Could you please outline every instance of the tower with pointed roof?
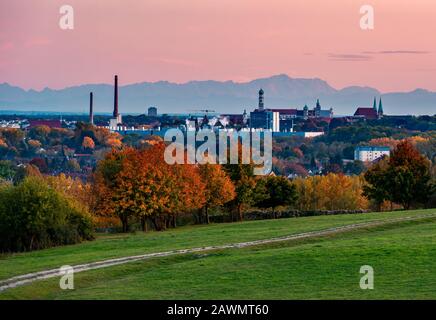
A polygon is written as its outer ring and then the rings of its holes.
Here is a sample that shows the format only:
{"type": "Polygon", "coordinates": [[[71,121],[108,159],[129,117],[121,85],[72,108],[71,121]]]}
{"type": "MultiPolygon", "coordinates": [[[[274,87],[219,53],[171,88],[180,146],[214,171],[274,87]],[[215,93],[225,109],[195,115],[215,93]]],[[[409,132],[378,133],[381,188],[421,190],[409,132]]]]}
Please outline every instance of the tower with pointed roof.
{"type": "Polygon", "coordinates": [[[373,109],[377,112],[377,106],[376,97],[374,97],[373,105],[373,109]]]}
{"type": "Polygon", "coordinates": [[[321,107],[319,99],[317,99],[316,106],[314,110],[314,114],[316,118],[320,117],[321,111],[321,107]]]}
{"type": "Polygon", "coordinates": [[[380,97],[378,109],[378,116],[380,119],[383,115],[383,110],[382,101],[381,97],[380,97]]]}
{"type": "Polygon", "coordinates": [[[309,113],[309,109],[307,105],[306,104],[303,108],[303,117],[304,119],[308,119],[309,113]]]}

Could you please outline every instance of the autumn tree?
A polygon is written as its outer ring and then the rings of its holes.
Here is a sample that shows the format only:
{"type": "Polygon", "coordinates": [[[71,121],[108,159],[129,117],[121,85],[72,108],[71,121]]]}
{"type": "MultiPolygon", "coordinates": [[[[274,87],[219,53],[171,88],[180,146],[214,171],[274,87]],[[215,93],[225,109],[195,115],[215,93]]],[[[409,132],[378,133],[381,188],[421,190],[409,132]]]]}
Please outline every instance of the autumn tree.
{"type": "Polygon", "coordinates": [[[205,204],[203,208],[205,216],[205,220],[203,222],[209,223],[209,208],[225,205],[224,204],[234,199],[236,195],[235,191],[235,187],[226,172],[222,169],[221,165],[215,164],[205,164],[199,166],[200,175],[202,180],[205,184],[205,204]]]}
{"type": "Polygon", "coordinates": [[[120,148],[122,145],[121,139],[113,137],[109,137],[105,142],[105,145],[111,148],[120,148]]]}
{"type": "Polygon", "coordinates": [[[431,188],[430,181],[431,177],[430,172],[430,162],[416,150],[408,140],[403,140],[396,147],[389,158],[385,167],[376,165],[368,171],[365,175],[368,185],[365,189],[365,193],[369,198],[376,199],[377,194],[380,198],[376,200],[385,199],[402,205],[405,209],[409,209],[412,204],[421,204],[426,203],[431,193],[431,188]]]}
{"type": "Polygon", "coordinates": [[[367,209],[368,203],[367,199],[363,194],[363,186],[364,182],[361,176],[348,176],[341,174],[330,173],[324,176],[315,175],[311,177],[294,179],[293,182],[296,187],[298,195],[296,206],[299,210],[305,211],[326,210],[358,210],[367,209]]]}
{"type": "Polygon", "coordinates": [[[82,147],[86,150],[93,150],[95,148],[95,144],[93,139],[91,137],[85,136],[83,139],[82,143],[82,147]]]}
{"type": "Polygon", "coordinates": [[[39,125],[41,126],[36,126],[30,129],[29,134],[29,136],[31,139],[38,140],[45,144],[46,143],[47,143],[50,132],[51,132],[51,128],[45,125],[39,125]]]}
{"type": "Polygon", "coordinates": [[[23,181],[26,177],[42,177],[42,175],[38,167],[34,165],[30,164],[27,164],[29,165],[18,167],[18,168],[13,178],[13,183],[16,185],[23,181]]]}
{"type": "Polygon", "coordinates": [[[172,190],[170,199],[168,213],[170,220],[167,220],[167,228],[171,222],[173,227],[176,227],[176,219],[179,214],[190,212],[203,207],[206,202],[206,183],[202,180],[199,169],[200,165],[180,164],[178,165],[173,165],[169,166],[173,178],[172,183],[172,190]]]}
{"type": "Polygon", "coordinates": [[[79,172],[81,169],[79,162],[76,159],[72,158],[74,159],[69,159],[66,166],[69,171],[75,172],[79,172]]]}
{"type": "Polygon", "coordinates": [[[123,233],[128,231],[128,226],[129,212],[123,211],[116,208],[113,195],[115,194],[117,186],[117,178],[123,167],[123,160],[134,151],[128,148],[120,151],[114,150],[106,154],[105,158],[98,163],[93,179],[92,206],[93,211],[99,216],[117,216],[120,220],[122,224],[123,233]]]}
{"type": "Polygon", "coordinates": [[[129,154],[122,160],[122,169],[116,178],[116,186],[114,190],[113,197],[114,205],[119,215],[127,217],[132,216],[136,216],[141,220],[141,224],[144,231],[146,226],[146,219],[151,218],[156,230],[162,230],[166,228],[166,222],[164,216],[168,207],[171,194],[171,179],[165,163],[160,160],[160,150],[155,149],[143,151],[133,149],[129,149],[129,154]]]}
{"type": "Polygon", "coordinates": [[[38,140],[31,139],[27,142],[28,144],[28,145],[31,149],[36,150],[42,147],[40,146],[42,145],[40,141],[38,140]]]}
{"type": "Polygon", "coordinates": [[[0,136],[5,143],[10,147],[14,147],[18,148],[21,144],[24,139],[25,135],[24,131],[19,129],[11,128],[0,128],[0,136]]]}
{"type": "Polygon", "coordinates": [[[48,169],[47,161],[46,159],[38,158],[34,158],[28,163],[30,164],[37,167],[41,173],[47,173],[48,169]]]}
{"type": "Polygon", "coordinates": [[[48,185],[64,196],[70,202],[71,206],[75,207],[79,209],[83,212],[89,212],[91,205],[91,185],[82,181],[78,178],[72,178],[62,173],[56,176],[45,176],[44,179],[48,185]]]}
{"type": "Polygon", "coordinates": [[[139,218],[144,232],[148,218],[152,222],[156,230],[164,230],[171,225],[175,226],[178,213],[200,207],[204,205],[204,186],[201,181],[197,167],[192,165],[168,165],[163,158],[165,146],[162,142],[145,149],[139,150],[131,148],[125,148],[121,150],[113,150],[98,165],[94,185],[96,198],[95,203],[96,211],[102,214],[111,214],[120,217],[124,232],[128,231],[129,219],[133,217],[139,218]]]}

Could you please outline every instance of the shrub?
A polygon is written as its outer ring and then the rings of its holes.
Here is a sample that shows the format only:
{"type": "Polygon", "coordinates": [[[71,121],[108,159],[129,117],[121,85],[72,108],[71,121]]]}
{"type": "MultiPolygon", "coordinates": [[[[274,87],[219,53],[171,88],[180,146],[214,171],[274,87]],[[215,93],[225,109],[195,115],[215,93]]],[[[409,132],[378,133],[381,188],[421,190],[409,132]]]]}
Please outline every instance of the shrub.
{"type": "Polygon", "coordinates": [[[8,185],[0,187],[0,252],[27,251],[61,245],[71,244],[92,239],[92,225],[90,216],[84,211],[75,206],[60,193],[49,187],[43,179],[38,177],[27,177],[17,185],[8,185]]]}

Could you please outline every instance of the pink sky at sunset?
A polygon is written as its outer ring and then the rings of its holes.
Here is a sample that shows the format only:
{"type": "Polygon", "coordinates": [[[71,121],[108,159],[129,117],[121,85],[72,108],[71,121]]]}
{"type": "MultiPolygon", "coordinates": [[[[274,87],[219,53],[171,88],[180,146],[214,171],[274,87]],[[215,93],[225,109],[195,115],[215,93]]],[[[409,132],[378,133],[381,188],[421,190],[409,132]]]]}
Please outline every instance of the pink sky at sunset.
{"type": "Polygon", "coordinates": [[[182,0],[1,0],[0,5],[0,83],[5,82],[28,89],[57,88],[88,83],[112,83],[113,74],[120,74],[121,85],[138,82],[166,80],[176,82],[185,82],[191,80],[225,80],[244,81],[284,73],[292,77],[320,78],[337,88],[353,85],[367,85],[383,91],[409,91],[419,87],[436,91],[436,0],[363,0],[182,0]],[[373,5],[375,10],[375,30],[364,31],[359,28],[359,7],[365,4],[373,5]],[[59,26],[59,7],[64,4],[73,5],[75,16],[75,30],[61,30],[59,26]]]}

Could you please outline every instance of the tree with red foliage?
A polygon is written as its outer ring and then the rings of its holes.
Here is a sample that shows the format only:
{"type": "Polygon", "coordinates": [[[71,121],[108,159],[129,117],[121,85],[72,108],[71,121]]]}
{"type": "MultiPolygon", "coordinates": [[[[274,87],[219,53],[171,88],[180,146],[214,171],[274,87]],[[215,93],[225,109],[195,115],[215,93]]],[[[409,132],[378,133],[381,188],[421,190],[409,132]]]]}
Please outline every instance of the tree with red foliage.
{"type": "Polygon", "coordinates": [[[46,160],[45,160],[41,158],[33,158],[29,163],[32,165],[37,167],[41,173],[47,173],[48,169],[48,164],[47,166],[46,160]]]}
{"type": "Polygon", "coordinates": [[[375,165],[365,174],[365,178],[368,184],[364,189],[364,194],[380,203],[384,200],[388,200],[400,204],[406,209],[410,209],[411,205],[416,205],[425,203],[430,195],[432,190],[430,182],[431,177],[430,172],[430,161],[419,153],[408,140],[404,140],[397,145],[389,159],[381,162],[375,165]]]}

